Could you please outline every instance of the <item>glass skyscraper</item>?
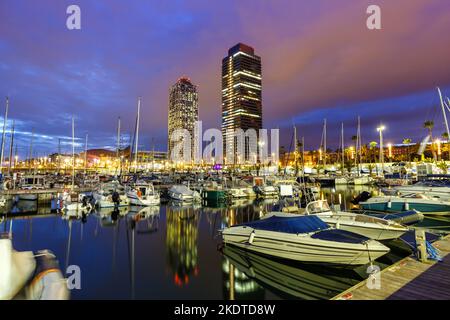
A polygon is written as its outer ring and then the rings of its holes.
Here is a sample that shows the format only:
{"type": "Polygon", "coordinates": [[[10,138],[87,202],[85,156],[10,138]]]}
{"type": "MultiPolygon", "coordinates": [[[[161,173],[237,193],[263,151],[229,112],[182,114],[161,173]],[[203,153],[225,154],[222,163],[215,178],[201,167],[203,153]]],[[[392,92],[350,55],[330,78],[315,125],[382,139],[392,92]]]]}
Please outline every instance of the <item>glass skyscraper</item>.
{"type": "MultiPolygon", "coordinates": [[[[233,155],[236,154],[237,143],[236,138],[231,138],[230,132],[239,129],[246,131],[249,129],[255,129],[257,134],[262,127],[262,87],[261,58],[255,54],[253,47],[239,43],[228,50],[228,55],[222,61],[222,131],[224,142],[224,156],[231,152],[226,150],[234,148],[233,155]]],[[[245,138],[244,143],[245,159],[239,159],[235,155],[233,163],[242,162],[246,160],[251,160],[257,156],[257,147],[255,140],[245,138]]],[[[226,160],[229,164],[232,161],[226,160]]]]}
{"type": "Polygon", "coordinates": [[[178,129],[186,129],[191,136],[191,153],[190,158],[193,159],[195,149],[194,136],[194,132],[196,121],[198,121],[198,96],[197,87],[193,85],[189,78],[182,77],[170,88],[169,99],[168,122],[168,142],[169,160],[171,157],[173,148],[177,140],[179,141],[185,138],[184,135],[178,136],[173,133],[178,129]]]}

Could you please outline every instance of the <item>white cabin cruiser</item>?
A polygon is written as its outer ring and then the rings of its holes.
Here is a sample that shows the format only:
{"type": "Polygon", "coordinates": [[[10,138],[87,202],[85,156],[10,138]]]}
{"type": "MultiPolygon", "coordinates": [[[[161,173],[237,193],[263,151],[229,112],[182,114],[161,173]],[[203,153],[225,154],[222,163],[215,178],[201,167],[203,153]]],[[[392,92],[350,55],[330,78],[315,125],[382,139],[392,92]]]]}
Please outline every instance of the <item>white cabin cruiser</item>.
{"type": "Polygon", "coordinates": [[[66,191],[58,196],[57,204],[57,208],[66,214],[72,212],[90,212],[95,206],[95,201],[93,197],[85,193],[73,194],[67,191],[66,191]]]}
{"type": "Polygon", "coordinates": [[[93,196],[96,202],[96,206],[100,208],[111,208],[117,206],[129,206],[130,202],[126,194],[125,195],[125,190],[124,186],[117,181],[112,181],[107,183],[102,184],[98,189],[93,192],[93,196]]]}
{"type": "Polygon", "coordinates": [[[199,192],[191,190],[185,185],[174,185],[168,190],[168,194],[170,198],[177,201],[186,202],[200,202],[201,200],[201,196],[199,192]]]}
{"type": "Polygon", "coordinates": [[[420,193],[431,197],[440,199],[446,201],[450,201],[450,185],[444,181],[436,180],[426,180],[424,181],[420,181],[412,185],[397,186],[392,189],[401,195],[415,193],[420,193]]]}
{"type": "MultiPolygon", "coordinates": [[[[344,230],[358,234],[374,240],[384,240],[397,239],[410,229],[394,221],[356,213],[339,211],[335,212],[331,210],[326,200],[317,200],[309,203],[304,211],[301,210],[298,212],[307,215],[313,215],[317,216],[329,225],[339,229],[344,230]]],[[[282,215],[292,216],[288,214],[282,213],[282,215]]],[[[281,215],[276,213],[272,213],[276,215],[281,215]]]]}
{"type": "Polygon", "coordinates": [[[251,251],[281,258],[304,262],[325,263],[344,265],[362,265],[370,262],[387,253],[391,250],[379,242],[347,231],[332,228],[316,216],[306,216],[296,215],[288,217],[281,217],[273,215],[260,220],[246,223],[225,228],[221,233],[225,244],[233,245],[251,251]]]}
{"type": "Polygon", "coordinates": [[[140,206],[151,206],[160,204],[160,196],[158,192],[154,188],[153,184],[139,181],[126,193],[131,205],[140,206]]]}
{"type": "Polygon", "coordinates": [[[45,176],[41,175],[28,175],[30,176],[25,176],[21,178],[20,183],[20,188],[23,190],[28,190],[29,192],[30,193],[21,194],[17,195],[19,200],[24,200],[35,201],[38,199],[38,195],[35,193],[30,192],[33,190],[40,190],[45,189],[46,181],[45,176]]]}

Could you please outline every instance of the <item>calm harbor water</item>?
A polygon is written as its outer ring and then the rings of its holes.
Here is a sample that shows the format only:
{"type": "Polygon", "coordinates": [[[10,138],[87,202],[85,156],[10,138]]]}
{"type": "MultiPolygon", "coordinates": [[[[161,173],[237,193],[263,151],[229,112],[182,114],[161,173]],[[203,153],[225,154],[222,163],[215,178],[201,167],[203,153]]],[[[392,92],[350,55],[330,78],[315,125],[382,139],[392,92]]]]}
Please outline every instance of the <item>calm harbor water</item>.
{"type": "MultiPolygon", "coordinates": [[[[197,206],[177,206],[169,204],[153,208],[145,208],[139,214],[124,208],[114,214],[112,209],[99,211],[81,219],[65,219],[60,215],[51,213],[49,206],[37,208],[35,203],[19,203],[2,223],[2,231],[8,231],[12,220],[13,243],[17,251],[48,249],[54,252],[63,271],[70,265],[78,265],[81,270],[81,290],[71,290],[71,299],[294,299],[328,299],[366,278],[366,266],[350,269],[308,265],[283,261],[248,253],[229,247],[218,250],[220,242],[217,231],[228,225],[257,219],[272,206],[273,201],[257,202],[242,201],[223,208],[216,208],[197,206]],[[36,215],[17,215],[21,211],[38,211],[36,215]]],[[[345,188],[339,189],[324,189],[321,196],[335,203],[341,202],[348,210],[351,206],[349,200],[363,189],[345,188]]],[[[392,243],[392,253],[377,262],[382,268],[409,254],[407,248],[397,243],[392,243]]],[[[449,222],[439,220],[435,225],[448,230],[449,222]]],[[[424,221],[432,227],[434,222],[424,221]]]]}

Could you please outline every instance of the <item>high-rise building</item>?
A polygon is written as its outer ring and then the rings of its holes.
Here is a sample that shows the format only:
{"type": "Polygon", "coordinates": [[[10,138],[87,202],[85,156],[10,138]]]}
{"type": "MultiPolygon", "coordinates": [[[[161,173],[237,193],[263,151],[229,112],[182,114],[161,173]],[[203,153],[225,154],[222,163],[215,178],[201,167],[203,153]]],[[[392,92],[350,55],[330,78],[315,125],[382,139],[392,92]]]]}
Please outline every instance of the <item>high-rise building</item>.
{"type": "Polygon", "coordinates": [[[198,120],[198,96],[197,87],[193,85],[189,78],[182,77],[170,88],[169,99],[168,122],[168,156],[171,157],[174,146],[178,138],[182,139],[186,136],[177,137],[173,136],[175,130],[180,129],[186,129],[189,133],[191,137],[191,151],[190,158],[193,159],[195,150],[194,145],[194,130],[196,123],[198,120]],[[172,138],[176,138],[174,142],[172,138]]]}
{"type": "MultiPolygon", "coordinates": [[[[224,156],[231,152],[226,149],[234,148],[233,156],[236,154],[237,143],[236,138],[231,139],[227,137],[231,131],[242,128],[245,132],[249,129],[255,129],[257,134],[262,127],[262,87],[261,58],[255,54],[253,47],[239,43],[228,50],[228,55],[222,61],[222,131],[224,142],[224,156]]],[[[250,157],[256,157],[256,154],[250,154],[250,150],[256,150],[255,142],[250,139],[245,139],[244,143],[245,159],[236,159],[239,157],[234,156],[234,163],[239,161],[250,160],[250,157]]]]}

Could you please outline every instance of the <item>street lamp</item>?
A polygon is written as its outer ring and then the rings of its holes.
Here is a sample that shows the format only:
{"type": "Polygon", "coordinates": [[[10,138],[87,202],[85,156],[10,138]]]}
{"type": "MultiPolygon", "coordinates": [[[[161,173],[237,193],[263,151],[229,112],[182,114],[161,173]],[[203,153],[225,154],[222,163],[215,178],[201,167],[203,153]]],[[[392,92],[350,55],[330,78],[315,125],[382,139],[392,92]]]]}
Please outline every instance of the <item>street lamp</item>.
{"type": "Polygon", "coordinates": [[[385,131],[385,126],[381,125],[377,128],[378,133],[379,131],[380,147],[380,151],[379,156],[382,168],[382,174],[384,174],[384,158],[383,141],[383,135],[382,133],[384,129],[385,131]]]}
{"type": "Polygon", "coordinates": [[[392,145],[390,142],[388,145],[388,155],[391,160],[392,158],[392,145]]]}

